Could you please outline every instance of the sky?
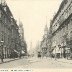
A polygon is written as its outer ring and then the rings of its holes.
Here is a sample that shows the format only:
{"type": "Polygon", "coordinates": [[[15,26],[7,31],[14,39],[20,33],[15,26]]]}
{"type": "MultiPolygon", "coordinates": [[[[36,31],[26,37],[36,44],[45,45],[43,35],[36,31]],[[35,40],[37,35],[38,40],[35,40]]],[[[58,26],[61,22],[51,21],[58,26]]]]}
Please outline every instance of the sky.
{"type": "Polygon", "coordinates": [[[42,40],[42,37],[44,33],[44,29],[46,24],[46,15],[47,17],[47,25],[49,29],[50,21],[56,13],[60,5],[62,0],[6,0],[7,3],[14,17],[18,22],[19,18],[21,22],[22,21],[24,29],[24,36],[27,43],[28,49],[29,50],[30,50],[36,46],[37,42],[42,40]],[[32,44],[32,48],[30,48],[31,42],[32,44]]]}

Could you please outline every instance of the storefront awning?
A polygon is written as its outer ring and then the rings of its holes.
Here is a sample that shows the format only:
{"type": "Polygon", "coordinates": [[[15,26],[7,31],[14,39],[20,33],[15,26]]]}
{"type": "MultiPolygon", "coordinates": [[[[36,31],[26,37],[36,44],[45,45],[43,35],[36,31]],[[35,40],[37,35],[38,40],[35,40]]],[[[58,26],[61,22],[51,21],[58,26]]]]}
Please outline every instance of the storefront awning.
{"type": "Polygon", "coordinates": [[[14,52],[19,53],[17,50],[14,50],[14,52]]]}
{"type": "Polygon", "coordinates": [[[24,54],[25,53],[22,49],[21,53],[24,54]]]}

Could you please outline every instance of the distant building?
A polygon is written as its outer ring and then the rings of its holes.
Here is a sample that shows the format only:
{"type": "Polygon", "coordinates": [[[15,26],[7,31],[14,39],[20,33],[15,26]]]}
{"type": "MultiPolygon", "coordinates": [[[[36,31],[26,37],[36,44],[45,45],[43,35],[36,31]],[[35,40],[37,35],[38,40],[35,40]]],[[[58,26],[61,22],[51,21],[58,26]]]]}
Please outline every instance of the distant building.
{"type": "Polygon", "coordinates": [[[41,46],[41,52],[43,57],[46,56],[47,56],[48,49],[47,42],[48,30],[48,28],[46,24],[44,32],[43,39],[41,42],[40,48],[41,46]]]}
{"type": "Polygon", "coordinates": [[[19,21],[19,31],[20,35],[21,43],[22,52],[20,52],[24,54],[27,55],[27,46],[26,42],[24,38],[24,30],[23,25],[21,21],[19,21]]]}
{"type": "Polygon", "coordinates": [[[51,54],[50,55],[51,51],[51,28],[48,29],[47,40],[47,46],[48,50],[47,48],[47,54],[49,58],[51,54]]]}

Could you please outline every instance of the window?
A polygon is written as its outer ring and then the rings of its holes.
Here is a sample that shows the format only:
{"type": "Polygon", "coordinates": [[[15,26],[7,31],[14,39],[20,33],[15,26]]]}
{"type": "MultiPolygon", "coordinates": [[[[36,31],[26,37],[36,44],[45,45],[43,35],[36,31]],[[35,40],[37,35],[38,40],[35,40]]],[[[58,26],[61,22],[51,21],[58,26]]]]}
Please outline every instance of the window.
{"type": "Polygon", "coordinates": [[[68,10],[65,11],[66,14],[65,15],[66,20],[68,16],[68,10]]]}
{"type": "Polygon", "coordinates": [[[64,0],[63,4],[62,5],[62,10],[64,7],[68,2],[68,0],[64,0]]]}
{"type": "Polygon", "coordinates": [[[0,11],[0,19],[1,17],[1,9],[0,11]]]}
{"type": "Polygon", "coordinates": [[[70,33],[70,40],[72,40],[72,30],[70,33]]]}
{"type": "Polygon", "coordinates": [[[68,0],[64,0],[66,1],[63,3],[67,4],[68,0]]]}
{"type": "Polygon", "coordinates": [[[5,18],[5,24],[6,22],[6,16],[5,18]]]}

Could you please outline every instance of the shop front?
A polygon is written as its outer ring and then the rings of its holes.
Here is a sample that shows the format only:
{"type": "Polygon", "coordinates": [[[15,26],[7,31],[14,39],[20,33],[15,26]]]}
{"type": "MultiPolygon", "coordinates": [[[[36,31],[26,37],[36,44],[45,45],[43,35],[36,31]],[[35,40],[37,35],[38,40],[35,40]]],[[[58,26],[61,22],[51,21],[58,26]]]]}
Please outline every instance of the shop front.
{"type": "Polygon", "coordinates": [[[53,51],[54,57],[57,58],[61,58],[61,49],[57,46],[56,45],[53,51]]]}

